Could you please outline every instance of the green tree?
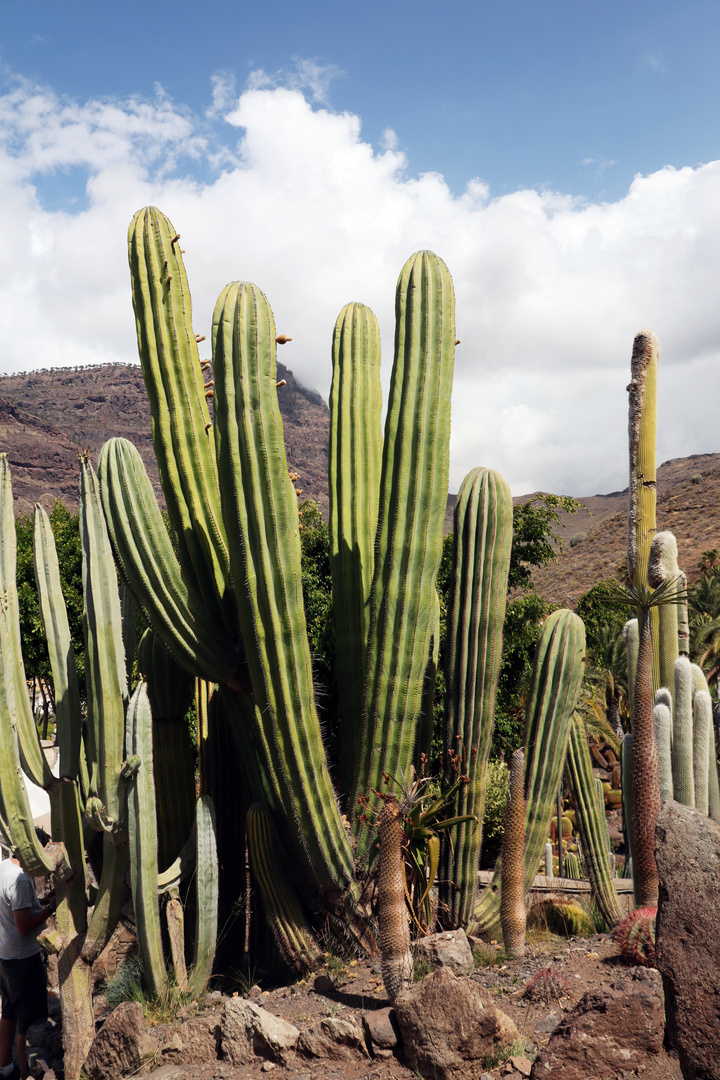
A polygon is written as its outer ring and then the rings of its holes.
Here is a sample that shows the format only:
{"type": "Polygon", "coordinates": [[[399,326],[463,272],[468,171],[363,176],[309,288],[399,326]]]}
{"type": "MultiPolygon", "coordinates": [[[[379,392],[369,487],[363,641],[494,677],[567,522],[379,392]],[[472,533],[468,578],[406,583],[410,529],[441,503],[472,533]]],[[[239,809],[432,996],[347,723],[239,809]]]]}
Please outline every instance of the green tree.
{"type": "Polygon", "coordinates": [[[513,540],[508,587],[510,592],[520,588],[527,589],[532,588],[532,570],[549,564],[564,550],[558,528],[564,528],[561,513],[574,514],[583,507],[581,503],[570,497],[544,493],[532,496],[526,503],[514,506],[513,516],[513,540]]]}
{"type": "MultiPolygon", "coordinates": [[[[35,581],[33,558],[33,515],[19,516],[16,522],[17,552],[17,580],[23,655],[34,708],[38,706],[38,696],[47,720],[49,707],[54,709],[53,687],[47,647],[41,619],[35,581]]],[[[78,515],[73,515],[58,499],[49,515],[57,548],[62,588],[65,597],[71,634],[75,651],[80,691],[83,698],[85,693],[82,577],[82,559],[78,515]]]]}

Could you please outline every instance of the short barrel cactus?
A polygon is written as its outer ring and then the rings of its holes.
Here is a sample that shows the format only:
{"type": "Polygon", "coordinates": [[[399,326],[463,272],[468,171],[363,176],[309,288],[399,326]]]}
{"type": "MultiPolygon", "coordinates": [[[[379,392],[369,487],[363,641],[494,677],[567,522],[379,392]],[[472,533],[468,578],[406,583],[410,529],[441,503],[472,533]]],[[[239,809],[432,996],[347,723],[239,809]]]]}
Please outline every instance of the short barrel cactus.
{"type": "Polygon", "coordinates": [[[628,963],[653,968],[655,964],[655,927],[657,912],[657,907],[647,906],[635,909],[622,920],[615,933],[615,939],[624,960],[628,963]]]}

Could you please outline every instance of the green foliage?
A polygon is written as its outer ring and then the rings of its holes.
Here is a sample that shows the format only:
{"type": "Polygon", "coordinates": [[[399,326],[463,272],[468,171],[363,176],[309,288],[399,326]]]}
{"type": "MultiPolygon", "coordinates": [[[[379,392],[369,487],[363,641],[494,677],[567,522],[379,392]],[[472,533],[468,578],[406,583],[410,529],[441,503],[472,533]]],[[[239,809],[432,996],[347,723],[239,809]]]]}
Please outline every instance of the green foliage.
{"type": "Polygon", "coordinates": [[[486,779],[486,789],[483,828],[483,841],[480,862],[480,869],[492,869],[500,852],[502,842],[504,815],[507,798],[509,779],[509,768],[503,760],[491,760],[488,764],[486,779]]]}
{"type": "MultiPolygon", "coordinates": [[[[617,667],[614,650],[624,624],[629,616],[623,606],[608,599],[608,581],[602,581],[594,586],[580,598],[576,606],[576,612],[583,620],[586,630],[589,657],[592,664],[599,668],[609,668],[613,671],[617,667]]],[[[623,670],[626,663],[623,648],[618,652],[621,656],[623,670]]]]}
{"type": "MultiPolygon", "coordinates": [[[[33,564],[33,539],[34,517],[30,514],[18,517],[16,521],[17,555],[17,583],[23,658],[28,680],[38,679],[52,701],[53,692],[49,656],[40,611],[33,564]]],[[[78,514],[72,515],[61,501],[57,499],[50,514],[50,520],[57,550],[63,594],[66,602],[69,626],[74,649],[81,696],[85,696],[82,575],[82,558],[78,514]]]]}
{"type": "Polygon", "coordinates": [[[574,515],[583,505],[572,497],[549,494],[536,494],[526,503],[514,506],[513,521],[514,530],[508,589],[512,590],[518,588],[532,588],[531,578],[532,568],[544,566],[553,561],[564,549],[557,530],[557,526],[564,527],[560,511],[574,515]]]}
{"type": "Polygon", "coordinates": [[[523,744],[525,708],[526,697],[533,666],[533,660],[542,622],[553,609],[553,605],[547,604],[540,595],[532,591],[515,599],[508,604],[504,627],[503,654],[498,687],[492,757],[508,756],[523,744]]]}

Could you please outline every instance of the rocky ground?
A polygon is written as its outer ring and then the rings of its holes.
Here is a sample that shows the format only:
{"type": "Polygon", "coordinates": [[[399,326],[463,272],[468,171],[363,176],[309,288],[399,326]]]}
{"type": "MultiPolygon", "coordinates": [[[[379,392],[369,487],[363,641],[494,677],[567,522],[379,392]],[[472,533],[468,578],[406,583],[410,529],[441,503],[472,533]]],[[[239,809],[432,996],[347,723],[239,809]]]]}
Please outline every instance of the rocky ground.
{"type": "MultiPolygon", "coordinates": [[[[533,931],[523,960],[508,960],[497,942],[476,947],[472,981],[487,991],[493,1003],[514,1021],[520,1036],[511,1046],[498,1047],[470,1073],[474,1080],[517,1080],[532,1073],[533,1077],[551,1076],[566,1080],[592,1080],[585,1043],[602,1048],[611,1039],[621,1047],[617,1071],[598,1060],[596,1077],[641,1077],[645,1080],[682,1080],[677,1057],[661,1048],[662,1014],[658,972],[626,967],[610,934],[570,940],[541,931],[533,931]],[[529,980],[548,967],[553,968],[560,996],[547,1000],[527,998],[529,980]],[[650,1007],[653,1031],[648,1044],[641,1029],[645,1006],[650,1007]],[[578,1003],[585,1000],[586,1016],[578,1018],[578,1003]],[[577,1042],[583,1043],[581,1060],[577,1061],[577,1042]],[[629,1050],[622,1050],[625,1025],[629,1050]]],[[[236,994],[301,1031],[300,1047],[283,1054],[248,1053],[249,1060],[216,1060],[224,1039],[223,1008],[228,999],[214,990],[199,1004],[186,1005],[172,1022],[146,1011],[145,1019],[136,1002],[133,1022],[144,1030],[135,1032],[133,1053],[143,1058],[140,1070],[130,1054],[124,1069],[117,1068],[127,1050],[110,1040],[107,1071],[101,1055],[95,1069],[87,1070],[92,1080],[139,1071],[161,1080],[238,1080],[242,1077],[259,1079],[271,1071],[292,1080],[410,1080],[419,1073],[407,1067],[402,1050],[393,1044],[398,1035],[382,983],[379,961],[342,962],[331,956],[319,975],[290,985],[272,987],[258,984],[236,994]]],[[[57,1045],[58,1010],[53,1006],[53,1020],[29,1036],[35,1076],[53,1078],[47,1071],[52,1063],[59,1076],[59,1064],[38,1042],[57,1045]]],[[[417,971],[420,976],[427,970],[418,963],[417,971]]]]}

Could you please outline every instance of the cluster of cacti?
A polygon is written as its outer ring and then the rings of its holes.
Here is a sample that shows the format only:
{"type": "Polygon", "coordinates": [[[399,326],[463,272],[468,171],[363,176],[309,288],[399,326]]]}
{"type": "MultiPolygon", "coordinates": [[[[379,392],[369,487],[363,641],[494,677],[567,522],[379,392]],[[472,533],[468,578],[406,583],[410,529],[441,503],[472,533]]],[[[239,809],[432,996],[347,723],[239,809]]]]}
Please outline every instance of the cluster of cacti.
{"type": "MultiPolygon", "coordinates": [[[[574,714],[583,678],[585,655],[585,632],[582,620],[572,612],[560,610],[551,614],[543,625],[536,652],[526,714],[524,778],[525,814],[525,844],[523,890],[529,892],[543,853],[548,834],[553,805],[566,760],[574,714]]],[[[501,897],[497,885],[501,874],[497,871],[496,880],[479,899],[471,927],[475,932],[486,929],[498,922],[501,897]]]]}
{"type": "Polygon", "coordinates": [[[631,599],[637,606],[638,618],[626,624],[624,635],[627,644],[628,678],[632,708],[632,738],[625,737],[623,751],[623,786],[626,839],[632,860],[637,905],[656,905],[658,886],[653,847],[655,824],[661,801],[672,798],[720,819],[720,795],[710,694],[702,671],[688,659],[687,579],[678,566],[677,544],[671,532],[656,532],[655,510],[656,490],[655,450],[658,343],[654,335],[646,331],[635,338],[630,389],[630,492],[628,522],[628,574],[635,591],[631,599]]]}
{"type": "Polygon", "coordinates": [[[655,967],[655,924],[657,913],[657,908],[653,906],[643,906],[635,909],[624,918],[615,931],[615,940],[625,961],[631,964],[648,967],[655,967]]]}
{"type": "Polygon", "coordinates": [[[589,937],[595,933],[595,927],[591,916],[576,900],[568,896],[558,895],[539,900],[532,905],[528,914],[528,925],[549,931],[560,936],[573,937],[589,937]]]}
{"type": "MultiPolygon", "coordinates": [[[[91,965],[109,940],[129,895],[126,882],[130,870],[139,938],[147,955],[160,941],[159,926],[155,934],[151,911],[164,884],[158,869],[157,846],[147,849],[148,829],[156,821],[150,709],[145,684],[141,682],[128,702],[125,642],[135,618],[133,605],[122,608],[115,569],[95,475],[87,457],[81,458],[80,521],[82,548],[87,695],[87,721],[83,720],[65,604],[61,590],[57,555],[48,517],[41,506],[35,507],[35,574],[53,674],[60,753],[60,780],[55,780],[47,766],[30,712],[21,654],[15,583],[15,532],[10,475],[5,455],[0,455],[0,534],[2,538],[0,626],[0,723],[5,728],[0,739],[0,813],[3,829],[29,873],[53,873],[58,897],[57,933],[48,938],[58,955],[66,1077],[79,1077],[94,1035],[90,981],[91,965]],[[50,794],[53,847],[43,851],[36,838],[19,767],[50,794]],[[89,869],[98,883],[97,891],[90,889],[89,869]],[[12,728],[18,731],[17,749],[12,728]]],[[[198,962],[195,989],[207,980],[215,949],[214,932],[197,936],[198,962]]],[[[213,844],[212,810],[204,807],[211,818],[202,825],[198,816],[198,871],[202,877],[203,849],[213,844]]],[[[158,992],[166,975],[162,960],[152,968],[146,963],[149,984],[158,992]]],[[[193,866],[188,854],[164,877],[173,885],[193,866]]],[[[202,924],[212,920],[213,899],[209,893],[202,898],[202,924]]]]}

